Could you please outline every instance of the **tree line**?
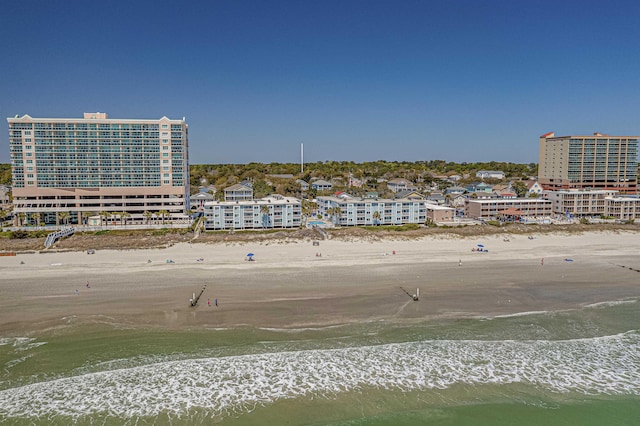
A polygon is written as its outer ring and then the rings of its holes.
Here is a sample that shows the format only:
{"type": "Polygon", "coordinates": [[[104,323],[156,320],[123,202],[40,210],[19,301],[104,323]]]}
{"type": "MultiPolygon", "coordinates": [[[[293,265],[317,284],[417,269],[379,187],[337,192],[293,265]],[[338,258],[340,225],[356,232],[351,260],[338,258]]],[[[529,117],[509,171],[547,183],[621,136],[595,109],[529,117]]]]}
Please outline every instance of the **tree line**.
{"type": "MultiPolygon", "coordinates": [[[[254,193],[266,195],[271,192],[292,193],[298,191],[295,179],[301,179],[308,183],[314,178],[331,179],[342,179],[346,185],[349,175],[363,182],[369,189],[374,190],[379,179],[405,178],[415,183],[421,182],[429,184],[436,180],[435,176],[470,175],[461,182],[477,180],[474,174],[479,170],[496,170],[503,171],[508,179],[523,179],[537,175],[537,163],[524,164],[505,162],[490,162],[458,163],[439,160],[408,162],[404,161],[381,161],[357,163],[350,161],[322,161],[305,164],[303,174],[299,163],[276,163],[218,164],[190,164],[190,181],[192,192],[196,192],[200,186],[214,185],[219,189],[250,179],[254,184],[254,193]],[[269,175],[293,175],[294,179],[278,179],[269,175]]],[[[0,184],[11,185],[11,164],[0,164],[0,184]]]]}

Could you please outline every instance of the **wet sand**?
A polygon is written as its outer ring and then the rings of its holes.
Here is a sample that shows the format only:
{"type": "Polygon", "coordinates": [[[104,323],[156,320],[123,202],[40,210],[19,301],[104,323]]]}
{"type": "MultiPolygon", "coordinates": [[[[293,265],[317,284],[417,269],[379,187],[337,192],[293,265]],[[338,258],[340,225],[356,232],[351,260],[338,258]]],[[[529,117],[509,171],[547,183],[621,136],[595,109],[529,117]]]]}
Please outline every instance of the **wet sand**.
{"type": "Polygon", "coordinates": [[[523,312],[578,308],[588,304],[640,297],[640,261],[640,239],[637,233],[596,232],[579,235],[546,235],[530,239],[525,236],[512,237],[506,243],[500,235],[476,239],[439,237],[410,241],[323,241],[316,247],[311,242],[246,244],[178,244],[167,249],[118,251],[104,250],[92,255],[80,252],[19,254],[15,257],[0,257],[0,333],[5,336],[48,330],[70,323],[107,323],[122,327],[195,328],[225,328],[242,326],[284,328],[320,327],[337,324],[373,321],[419,322],[431,319],[505,315],[523,312]],[[192,293],[198,293],[206,283],[206,289],[197,307],[188,307],[192,293]],[[413,294],[420,287],[420,301],[414,302],[400,287],[413,294]],[[471,252],[478,244],[484,245],[488,252],[471,252]],[[246,261],[247,253],[254,253],[254,262],[246,261]]]}

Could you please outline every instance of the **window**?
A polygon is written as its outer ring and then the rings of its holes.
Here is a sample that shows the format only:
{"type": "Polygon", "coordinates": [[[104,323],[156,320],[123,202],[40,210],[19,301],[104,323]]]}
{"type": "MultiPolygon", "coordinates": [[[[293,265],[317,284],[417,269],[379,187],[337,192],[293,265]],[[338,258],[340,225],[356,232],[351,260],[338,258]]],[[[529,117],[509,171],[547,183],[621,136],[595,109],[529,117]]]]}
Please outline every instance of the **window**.
{"type": "Polygon", "coordinates": [[[168,180],[164,180],[163,183],[168,185],[169,183],[170,185],[170,181],[168,180]]]}
{"type": "Polygon", "coordinates": [[[163,160],[163,164],[168,164],[169,162],[169,160],[163,160]]]}
{"type": "MultiPolygon", "coordinates": [[[[163,157],[167,157],[170,155],[167,153],[163,153],[163,157]]],[[[26,154],[29,156],[30,153],[26,154]]]]}
{"type": "Polygon", "coordinates": [[[164,150],[168,150],[169,148],[169,146],[163,146],[162,149],[164,150]]]}
{"type": "Polygon", "coordinates": [[[167,129],[168,127],[168,125],[166,124],[162,124],[162,129],[167,129]]]}
{"type": "Polygon", "coordinates": [[[164,139],[163,138],[162,143],[167,144],[168,143],[168,139],[164,139]]]}

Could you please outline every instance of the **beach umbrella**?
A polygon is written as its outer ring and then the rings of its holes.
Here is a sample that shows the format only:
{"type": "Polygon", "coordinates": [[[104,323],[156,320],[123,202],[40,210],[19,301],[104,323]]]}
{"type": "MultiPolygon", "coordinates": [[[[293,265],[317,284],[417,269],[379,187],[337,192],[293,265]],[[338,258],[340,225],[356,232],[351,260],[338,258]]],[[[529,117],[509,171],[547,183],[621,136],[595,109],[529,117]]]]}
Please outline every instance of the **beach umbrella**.
{"type": "Polygon", "coordinates": [[[482,244],[477,244],[478,247],[484,248],[484,245],[482,244]]]}
{"type": "Polygon", "coordinates": [[[255,255],[253,253],[249,253],[248,252],[247,257],[252,257],[255,255]]]}

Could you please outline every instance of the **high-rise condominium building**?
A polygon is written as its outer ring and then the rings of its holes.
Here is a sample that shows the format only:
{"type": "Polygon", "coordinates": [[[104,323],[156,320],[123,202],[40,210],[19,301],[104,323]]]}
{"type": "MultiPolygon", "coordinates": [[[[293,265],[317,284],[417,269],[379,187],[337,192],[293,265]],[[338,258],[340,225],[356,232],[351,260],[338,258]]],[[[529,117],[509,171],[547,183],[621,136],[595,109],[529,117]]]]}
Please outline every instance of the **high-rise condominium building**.
{"type": "Polygon", "coordinates": [[[110,216],[126,223],[147,221],[153,217],[184,217],[189,201],[188,126],[184,120],[172,120],[166,117],[154,120],[136,119],[109,119],[106,113],[85,113],[83,119],[33,118],[28,115],[9,119],[10,152],[13,182],[14,212],[23,222],[83,224],[92,216],[110,216]]]}
{"type": "Polygon", "coordinates": [[[598,189],[615,190],[625,194],[637,194],[637,160],[639,136],[612,136],[596,133],[591,136],[557,136],[552,132],[540,136],[539,166],[538,179],[543,188],[554,190],[575,188],[580,189],[598,189]]]}

